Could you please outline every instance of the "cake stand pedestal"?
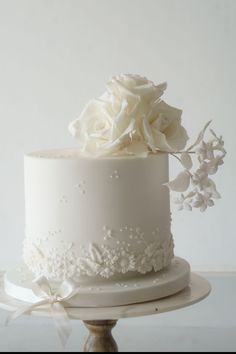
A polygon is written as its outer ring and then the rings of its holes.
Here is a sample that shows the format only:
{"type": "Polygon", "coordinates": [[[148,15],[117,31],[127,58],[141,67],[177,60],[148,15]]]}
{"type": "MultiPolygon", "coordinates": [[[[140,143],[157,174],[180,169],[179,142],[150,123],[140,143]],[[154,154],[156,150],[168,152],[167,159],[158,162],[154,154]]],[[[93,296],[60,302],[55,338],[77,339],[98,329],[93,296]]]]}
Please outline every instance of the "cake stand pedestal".
{"type": "Polygon", "coordinates": [[[87,327],[90,333],[84,347],[84,352],[118,352],[118,347],[115,340],[114,339],[111,332],[112,330],[116,325],[118,320],[102,320],[100,321],[84,321],[85,326],[87,327]]]}
{"type": "MultiPolygon", "coordinates": [[[[205,278],[193,273],[191,275],[191,281],[188,287],[174,295],[157,300],[137,304],[113,307],[93,308],[66,308],[69,317],[73,320],[82,320],[89,331],[89,336],[85,344],[84,351],[87,352],[118,352],[118,347],[112,335],[112,330],[116,325],[118,320],[123,318],[138,317],[166,312],[175,310],[192,305],[202,300],[208,296],[211,290],[211,286],[205,278]]],[[[3,283],[1,279],[0,286],[0,308],[10,311],[14,311],[22,307],[25,303],[10,297],[4,292],[3,283]]],[[[47,306],[43,306],[31,312],[30,315],[41,316],[50,316],[50,312],[47,306]]]]}

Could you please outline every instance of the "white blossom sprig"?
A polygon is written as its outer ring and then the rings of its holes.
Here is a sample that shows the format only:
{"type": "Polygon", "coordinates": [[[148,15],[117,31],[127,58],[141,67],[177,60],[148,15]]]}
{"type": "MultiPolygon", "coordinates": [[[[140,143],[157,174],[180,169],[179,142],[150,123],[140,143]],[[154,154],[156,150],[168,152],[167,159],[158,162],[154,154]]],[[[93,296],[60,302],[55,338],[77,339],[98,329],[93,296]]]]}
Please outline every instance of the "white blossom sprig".
{"type": "Polygon", "coordinates": [[[214,199],[218,199],[221,197],[213,180],[208,176],[215,174],[218,170],[219,166],[223,165],[226,153],[222,136],[218,137],[214,131],[210,128],[211,138],[207,141],[204,140],[204,136],[207,129],[211,122],[210,120],[199,134],[194,144],[185,150],[179,153],[171,153],[171,155],[178,159],[184,168],[175,179],[166,184],[170,190],[181,193],[179,198],[175,200],[179,210],[185,209],[190,211],[194,208],[199,208],[201,212],[214,205],[214,199]],[[192,154],[196,155],[198,164],[198,168],[193,172],[193,165],[192,154]]]}

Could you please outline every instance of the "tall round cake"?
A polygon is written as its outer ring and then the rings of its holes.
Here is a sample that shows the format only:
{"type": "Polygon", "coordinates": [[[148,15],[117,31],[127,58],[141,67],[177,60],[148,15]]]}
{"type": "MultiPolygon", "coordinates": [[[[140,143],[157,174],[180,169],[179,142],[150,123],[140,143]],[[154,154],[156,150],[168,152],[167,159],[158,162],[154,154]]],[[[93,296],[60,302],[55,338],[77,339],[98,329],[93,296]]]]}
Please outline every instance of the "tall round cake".
{"type": "Polygon", "coordinates": [[[24,244],[24,260],[29,269],[36,275],[43,274],[50,279],[61,280],[69,277],[79,282],[92,282],[96,279],[120,279],[145,274],[152,271],[157,272],[170,265],[173,256],[173,241],[170,229],[170,212],[169,189],[163,184],[168,183],[168,152],[184,147],[187,140],[186,130],[181,126],[181,110],[168,106],[161,98],[167,84],[155,85],[147,79],[137,75],[120,75],[108,81],[106,92],[100,97],[89,102],[79,117],[69,125],[69,130],[78,141],[78,148],[73,150],[43,151],[25,156],[26,238],[24,244]]]}
{"type": "Polygon", "coordinates": [[[67,278],[71,278],[77,282],[88,281],[92,282],[91,278],[120,278],[144,274],[153,270],[156,272],[169,265],[173,257],[173,241],[170,229],[170,214],[169,191],[164,185],[168,180],[168,155],[161,153],[144,158],[134,157],[108,157],[92,158],[79,156],[76,150],[60,150],[56,151],[44,151],[27,155],[25,159],[25,195],[26,217],[26,238],[24,244],[24,262],[35,275],[43,274],[50,279],[61,280],[67,278]]]}

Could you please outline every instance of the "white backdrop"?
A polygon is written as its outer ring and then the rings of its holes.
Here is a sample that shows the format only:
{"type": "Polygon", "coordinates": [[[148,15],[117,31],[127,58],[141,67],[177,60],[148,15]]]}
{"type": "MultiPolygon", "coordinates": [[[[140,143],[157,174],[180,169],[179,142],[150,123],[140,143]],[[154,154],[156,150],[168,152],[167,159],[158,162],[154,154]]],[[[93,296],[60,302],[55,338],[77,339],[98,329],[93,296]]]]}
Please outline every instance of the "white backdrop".
{"type": "MultiPolygon", "coordinates": [[[[207,120],[213,119],[213,128],[224,136],[228,153],[225,165],[216,178],[219,190],[223,197],[215,207],[202,214],[198,212],[173,212],[173,231],[177,254],[189,260],[194,270],[236,271],[235,203],[236,149],[236,118],[235,114],[236,70],[236,1],[232,0],[52,0],[0,0],[0,160],[1,164],[0,179],[0,267],[3,268],[21,259],[21,250],[24,233],[23,153],[34,149],[76,146],[75,142],[67,131],[67,126],[80,112],[87,101],[103,92],[106,80],[112,75],[122,73],[135,73],[143,75],[156,82],[167,81],[169,86],[164,98],[169,103],[183,109],[183,122],[189,133],[190,137],[194,138],[207,120]]],[[[172,164],[171,173],[175,174],[179,166],[172,164]]]]}

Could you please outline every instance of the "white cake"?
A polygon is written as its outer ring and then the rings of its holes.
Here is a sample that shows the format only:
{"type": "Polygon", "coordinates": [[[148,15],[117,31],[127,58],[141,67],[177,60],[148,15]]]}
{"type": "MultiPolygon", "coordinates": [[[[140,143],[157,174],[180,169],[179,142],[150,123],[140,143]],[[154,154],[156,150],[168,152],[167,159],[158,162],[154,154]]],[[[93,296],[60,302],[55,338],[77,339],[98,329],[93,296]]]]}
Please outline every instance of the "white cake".
{"type": "Polygon", "coordinates": [[[70,123],[69,130],[77,140],[78,148],[35,152],[25,156],[25,186],[26,232],[23,255],[24,261],[30,271],[36,276],[43,275],[52,280],[59,281],[70,278],[79,284],[91,284],[99,282],[130,279],[153,272],[158,272],[170,265],[174,255],[173,250],[174,246],[171,231],[169,190],[165,184],[169,182],[168,173],[168,151],[184,148],[188,138],[185,130],[181,124],[181,110],[168,105],[160,99],[166,87],[165,83],[157,86],[145,78],[135,75],[120,75],[111,79],[107,84],[107,91],[97,99],[90,100],[78,119],[70,123]]]}
{"type": "Polygon", "coordinates": [[[62,302],[65,307],[87,306],[92,307],[116,306],[153,300],[174,294],[188,286],[190,279],[190,265],[184,260],[174,256],[174,245],[171,230],[171,218],[169,189],[182,194],[176,201],[180,210],[198,208],[201,212],[214,205],[214,199],[221,197],[211,177],[223,163],[225,154],[224,141],[211,130],[211,140],[203,141],[205,132],[210,122],[207,123],[193,144],[186,148],[188,137],[186,130],[181,124],[181,110],[168,105],[161,98],[166,88],[166,82],[158,85],[141,76],[123,74],[112,78],[107,83],[105,93],[87,104],[79,117],[69,125],[69,131],[78,140],[75,148],[35,152],[25,155],[25,195],[26,233],[23,252],[24,264],[5,273],[4,280],[4,287],[7,294],[25,302],[40,304],[45,295],[47,303],[62,302]],[[170,155],[174,157],[181,163],[183,169],[174,180],[169,181],[168,167],[170,155]],[[198,165],[197,170],[192,158],[194,152],[198,165]]]}
{"type": "Polygon", "coordinates": [[[79,156],[77,150],[55,150],[30,154],[25,157],[25,195],[26,217],[26,238],[24,244],[24,262],[35,275],[44,275],[50,279],[62,280],[69,277],[80,283],[94,277],[120,279],[140,273],[144,274],[153,270],[156,272],[169,265],[173,257],[173,241],[170,229],[170,214],[169,191],[163,184],[168,181],[168,155],[162,153],[150,155],[146,158],[130,156],[124,157],[115,157],[91,158],[79,156]]]}
{"type": "Polygon", "coordinates": [[[160,98],[166,88],[165,82],[157,86],[147,79],[136,75],[120,75],[107,82],[107,90],[102,96],[89,102],[79,117],[69,125],[69,131],[77,140],[77,146],[73,148],[37,151],[25,155],[25,216],[26,220],[23,253],[24,265],[7,272],[4,279],[6,294],[27,302],[36,302],[33,283],[38,278],[45,277],[55,289],[64,281],[74,282],[73,288],[78,288],[78,294],[65,303],[66,306],[114,306],[152,300],[173,294],[181,290],[189,284],[190,274],[190,265],[184,260],[174,257],[174,245],[171,229],[170,199],[168,186],[169,178],[169,154],[184,148],[188,137],[186,131],[181,124],[181,110],[168,105],[160,98]]]}

